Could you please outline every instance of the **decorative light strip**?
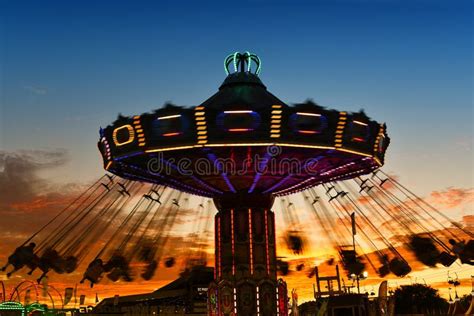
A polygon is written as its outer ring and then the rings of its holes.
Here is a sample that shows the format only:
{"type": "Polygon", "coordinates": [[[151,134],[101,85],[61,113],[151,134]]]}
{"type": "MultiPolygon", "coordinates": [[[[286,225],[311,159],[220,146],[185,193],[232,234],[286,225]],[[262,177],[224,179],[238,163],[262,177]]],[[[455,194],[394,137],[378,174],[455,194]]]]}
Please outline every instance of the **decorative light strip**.
{"type": "Polygon", "coordinates": [[[183,134],[180,132],[173,132],[169,133],[166,133],[162,134],[162,136],[167,137],[177,136],[183,134]]]}
{"type": "Polygon", "coordinates": [[[101,138],[101,142],[103,143],[105,147],[107,160],[112,160],[111,152],[109,143],[108,142],[105,136],[102,136],[101,138]]]}
{"type": "Polygon", "coordinates": [[[380,124],[379,131],[379,132],[376,138],[374,145],[374,155],[377,154],[378,150],[378,147],[381,139],[384,138],[384,128],[382,124],[380,124]]]}
{"type": "Polygon", "coordinates": [[[260,287],[256,286],[256,296],[257,312],[257,316],[261,315],[260,314],[260,301],[259,292],[259,288],[260,287]]]}
{"type": "Polygon", "coordinates": [[[236,276],[235,275],[235,250],[234,231],[234,209],[231,209],[231,234],[232,252],[232,275],[236,276]]]}
{"type": "Polygon", "coordinates": [[[217,224],[218,228],[218,276],[220,279],[222,270],[221,267],[221,230],[221,224],[220,217],[219,215],[217,224]]]}
{"type": "Polygon", "coordinates": [[[368,124],[367,123],[355,120],[353,120],[353,123],[363,126],[368,126],[368,124]]]}
{"type": "Polygon", "coordinates": [[[372,158],[374,157],[370,154],[365,153],[358,151],[342,148],[337,148],[338,151],[341,151],[350,153],[366,157],[370,157],[372,158]]]}
{"type": "Polygon", "coordinates": [[[347,113],[345,112],[340,112],[339,115],[339,120],[336,129],[335,140],[335,148],[341,148],[342,146],[342,141],[343,133],[346,123],[347,117],[347,113]]]}
{"type": "Polygon", "coordinates": [[[113,163],[113,161],[109,161],[106,166],[105,169],[108,170],[111,166],[113,163]]]}
{"type": "Polygon", "coordinates": [[[321,115],[322,114],[314,113],[302,112],[298,112],[295,114],[302,116],[309,116],[320,117],[321,115]]]}
{"type": "Polygon", "coordinates": [[[270,137],[273,138],[280,138],[282,111],[282,105],[272,105],[271,120],[271,126],[270,137]]]}
{"type": "Polygon", "coordinates": [[[276,315],[278,316],[280,315],[279,300],[279,290],[278,285],[275,292],[276,292],[276,306],[277,304],[276,308],[277,306],[276,311],[277,311],[276,315]]]}
{"type": "Polygon", "coordinates": [[[181,114],[177,114],[175,115],[170,115],[156,118],[158,119],[156,120],[163,120],[177,118],[181,117],[181,114]]]}
{"type": "Polygon", "coordinates": [[[253,274],[253,269],[254,271],[253,262],[253,247],[252,228],[252,215],[251,208],[248,209],[249,223],[249,243],[250,261],[250,270],[252,276],[253,274]]]}
{"type": "Polygon", "coordinates": [[[244,132],[253,131],[253,129],[249,128],[232,128],[227,130],[230,132],[244,132]]]}
{"type": "Polygon", "coordinates": [[[150,149],[145,151],[146,153],[150,153],[166,151],[181,150],[186,149],[190,149],[195,147],[196,146],[189,145],[187,146],[181,146],[171,147],[155,149],[150,149]]]}
{"type": "Polygon", "coordinates": [[[133,119],[134,119],[133,123],[135,130],[136,134],[137,132],[139,142],[138,145],[139,147],[143,147],[146,145],[145,138],[143,130],[141,123],[141,119],[140,116],[134,116],[133,119]]]}
{"type": "Polygon", "coordinates": [[[112,137],[115,145],[118,147],[121,146],[128,144],[134,141],[135,137],[135,132],[132,126],[128,124],[121,126],[114,129],[112,137]],[[127,129],[129,134],[129,139],[123,142],[119,142],[117,138],[117,133],[123,129],[127,129]]]}
{"type": "Polygon", "coordinates": [[[233,298],[234,303],[233,301],[234,309],[234,315],[237,315],[237,290],[234,286],[233,291],[233,297],[234,299],[233,298]]]}
{"type": "Polygon", "coordinates": [[[320,175],[324,176],[329,175],[334,172],[348,167],[356,164],[354,162],[350,162],[346,164],[345,164],[329,170],[322,173],[320,175]]]}
{"type": "Polygon", "coordinates": [[[318,131],[310,130],[298,130],[299,133],[304,134],[318,134],[318,131]]]}
{"type": "Polygon", "coordinates": [[[224,111],[225,114],[241,114],[252,113],[255,111],[249,110],[231,110],[229,111],[224,111]]]}
{"type": "Polygon", "coordinates": [[[266,262],[267,274],[269,277],[270,273],[270,268],[269,249],[269,241],[268,222],[268,210],[265,210],[265,225],[266,251],[266,262]]]}
{"type": "Polygon", "coordinates": [[[199,106],[195,108],[195,119],[198,132],[197,133],[197,145],[194,147],[201,147],[207,144],[208,139],[207,138],[207,128],[205,114],[205,109],[203,106],[199,106]]]}

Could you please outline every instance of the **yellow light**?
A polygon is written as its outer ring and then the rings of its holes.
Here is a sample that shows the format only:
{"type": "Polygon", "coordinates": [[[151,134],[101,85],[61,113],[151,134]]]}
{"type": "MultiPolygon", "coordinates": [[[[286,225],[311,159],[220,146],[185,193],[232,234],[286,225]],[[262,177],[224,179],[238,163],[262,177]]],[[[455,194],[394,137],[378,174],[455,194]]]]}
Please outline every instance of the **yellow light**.
{"type": "Polygon", "coordinates": [[[206,124],[205,120],[204,122],[199,122],[195,123],[199,126],[204,125],[206,125],[206,124]]]}
{"type": "Polygon", "coordinates": [[[207,131],[200,131],[196,134],[201,135],[206,135],[207,133],[207,131]]]}
{"type": "Polygon", "coordinates": [[[194,113],[196,114],[194,115],[198,116],[202,116],[206,113],[203,111],[199,111],[194,113]]]}
{"type": "Polygon", "coordinates": [[[136,125],[135,128],[140,129],[143,127],[140,125],[136,125]]]}
{"type": "Polygon", "coordinates": [[[206,130],[207,129],[206,126],[198,126],[197,129],[199,131],[206,130]]]}
{"type": "Polygon", "coordinates": [[[336,150],[346,152],[354,154],[372,158],[374,157],[370,154],[364,153],[359,151],[351,150],[343,148],[339,148],[336,150]]]}
{"type": "Polygon", "coordinates": [[[271,138],[279,138],[280,136],[280,134],[273,134],[272,133],[271,138]]]}
{"type": "Polygon", "coordinates": [[[154,149],[147,150],[144,152],[148,153],[159,152],[163,151],[180,150],[193,148],[193,146],[180,146],[176,147],[168,147],[166,148],[154,149]]]}
{"type": "Polygon", "coordinates": [[[270,113],[275,114],[281,114],[282,112],[282,110],[272,110],[272,112],[270,113]]]}
{"type": "Polygon", "coordinates": [[[204,121],[205,119],[205,117],[196,117],[195,120],[198,121],[204,121]]]}
{"type": "Polygon", "coordinates": [[[113,137],[114,144],[117,146],[122,146],[130,143],[134,141],[135,135],[135,134],[134,130],[132,126],[128,124],[124,125],[115,129],[114,129],[112,137],[113,137]],[[129,134],[129,136],[128,140],[123,142],[119,142],[117,138],[117,133],[123,129],[127,129],[129,134]]]}
{"type": "Polygon", "coordinates": [[[280,128],[281,126],[281,124],[275,124],[270,126],[272,127],[270,128],[280,128]]]}
{"type": "Polygon", "coordinates": [[[280,124],[281,122],[281,120],[273,120],[272,118],[271,123],[272,124],[280,124]]]}
{"type": "Polygon", "coordinates": [[[272,108],[280,108],[283,106],[281,105],[272,105],[272,108]]]}
{"type": "Polygon", "coordinates": [[[140,119],[140,117],[141,116],[137,115],[132,118],[136,119],[140,119]]]}
{"type": "Polygon", "coordinates": [[[113,163],[113,161],[109,161],[106,166],[105,169],[108,170],[113,163]]]}
{"type": "Polygon", "coordinates": [[[143,133],[143,129],[137,129],[136,132],[139,133],[143,133]]]}
{"type": "Polygon", "coordinates": [[[269,131],[272,133],[279,133],[279,130],[278,129],[274,129],[274,130],[269,131]]]}
{"type": "Polygon", "coordinates": [[[203,106],[199,106],[194,109],[196,110],[204,110],[204,107],[203,106]]]}
{"type": "Polygon", "coordinates": [[[383,166],[382,162],[380,161],[378,157],[375,156],[373,157],[375,161],[376,161],[379,166],[383,166]]]}
{"type": "Polygon", "coordinates": [[[272,115],[272,119],[281,119],[282,116],[280,115],[272,115]]]}

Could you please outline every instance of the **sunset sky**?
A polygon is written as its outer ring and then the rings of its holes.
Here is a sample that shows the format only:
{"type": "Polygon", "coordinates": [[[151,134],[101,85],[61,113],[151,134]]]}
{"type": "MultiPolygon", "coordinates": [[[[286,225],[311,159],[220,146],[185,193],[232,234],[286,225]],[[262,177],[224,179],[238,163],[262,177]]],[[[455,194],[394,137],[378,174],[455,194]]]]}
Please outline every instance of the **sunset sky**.
{"type": "MultiPolygon", "coordinates": [[[[370,117],[387,124],[391,142],[387,152],[384,169],[454,220],[461,221],[464,216],[474,215],[474,197],[472,19],[472,1],[410,0],[353,0],[283,1],[255,0],[234,2],[180,1],[126,2],[114,1],[1,1],[0,9],[0,266],[19,244],[104,172],[97,145],[99,127],[108,125],[120,113],[127,115],[138,114],[158,108],[168,101],[181,105],[192,106],[199,104],[213,94],[224,79],[223,60],[230,52],[247,50],[259,55],[263,63],[261,78],[271,92],[287,103],[300,102],[310,98],[321,105],[348,111],[364,109],[370,117]]],[[[172,272],[162,270],[153,281],[98,285],[93,291],[82,285],[77,294],[86,294],[91,301],[97,291],[100,298],[121,294],[149,292],[174,279],[179,274],[176,267],[172,272]]],[[[391,279],[390,286],[426,281],[446,294],[446,269],[426,269],[420,266],[411,278],[391,279]]],[[[291,256],[280,246],[279,253],[296,262],[316,263],[329,255],[320,236],[310,236],[312,245],[302,258],[291,256]]],[[[312,281],[303,274],[292,273],[287,279],[290,288],[297,288],[303,300],[312,299],[312,281]]],[[[470,292],[470,275],[474,274],[472,266],[452,266],[462,281],[461,295],[470,292]]],[[[52,274],[49,282],[62,291],[79,280],[80,274],[65,277],[52,274]]],[[[18,274],[10,280],[0,274],[9,289],[27,275],[18,274]]],[[[381,281],[373,278],[363,284],[369,291],[381,281]]],[[[286,227],[276,209],[280,233],[286,227]]]]}

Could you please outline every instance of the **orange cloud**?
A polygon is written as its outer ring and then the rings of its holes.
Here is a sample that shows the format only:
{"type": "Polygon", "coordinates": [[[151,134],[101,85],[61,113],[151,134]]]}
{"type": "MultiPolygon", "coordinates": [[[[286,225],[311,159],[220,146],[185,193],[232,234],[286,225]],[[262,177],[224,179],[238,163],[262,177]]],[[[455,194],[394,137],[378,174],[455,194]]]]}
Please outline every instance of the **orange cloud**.
{"type": "Polygon", "coordinates": [[[474,203],[474,188],[460,188],[450,187],[443,191],[433,191],[430,196],[432,203],[438,205],[443,208],[453,208],[465,204],[470,204],[474,203]]]}

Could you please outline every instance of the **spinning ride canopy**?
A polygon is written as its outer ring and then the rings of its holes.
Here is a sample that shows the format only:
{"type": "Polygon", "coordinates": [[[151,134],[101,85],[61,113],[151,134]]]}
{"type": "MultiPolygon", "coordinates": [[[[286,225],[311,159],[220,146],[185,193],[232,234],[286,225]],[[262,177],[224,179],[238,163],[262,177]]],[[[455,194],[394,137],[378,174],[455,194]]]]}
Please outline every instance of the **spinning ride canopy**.
{"type": "Polygon", "coordinates": [[[161,184],[189,193],[214,198],[226,193],[264,193],[278,196],[294,193],[316,185],[330,181],[347,179],[369,173],[383,165],[385,151],[389,143],[385,125],[369,119],[363,112],[351,113],[329,110],[310,102],[289,106],[269,92],[259,78],[260,60],[256,55],[248,53],[236,53],[226,58],[225,67],[227,74],[233,63],[235,72],[229,74],[216,93],[200,105],[190,108],[168,105],[151,113],[128,117],[120,116],[112,125],[100,130],[100,140],[98,145],[103,157],[105,169],[123,178],[161,184]],[[253,71],[252,64],[257,67],[253,71]]]}

